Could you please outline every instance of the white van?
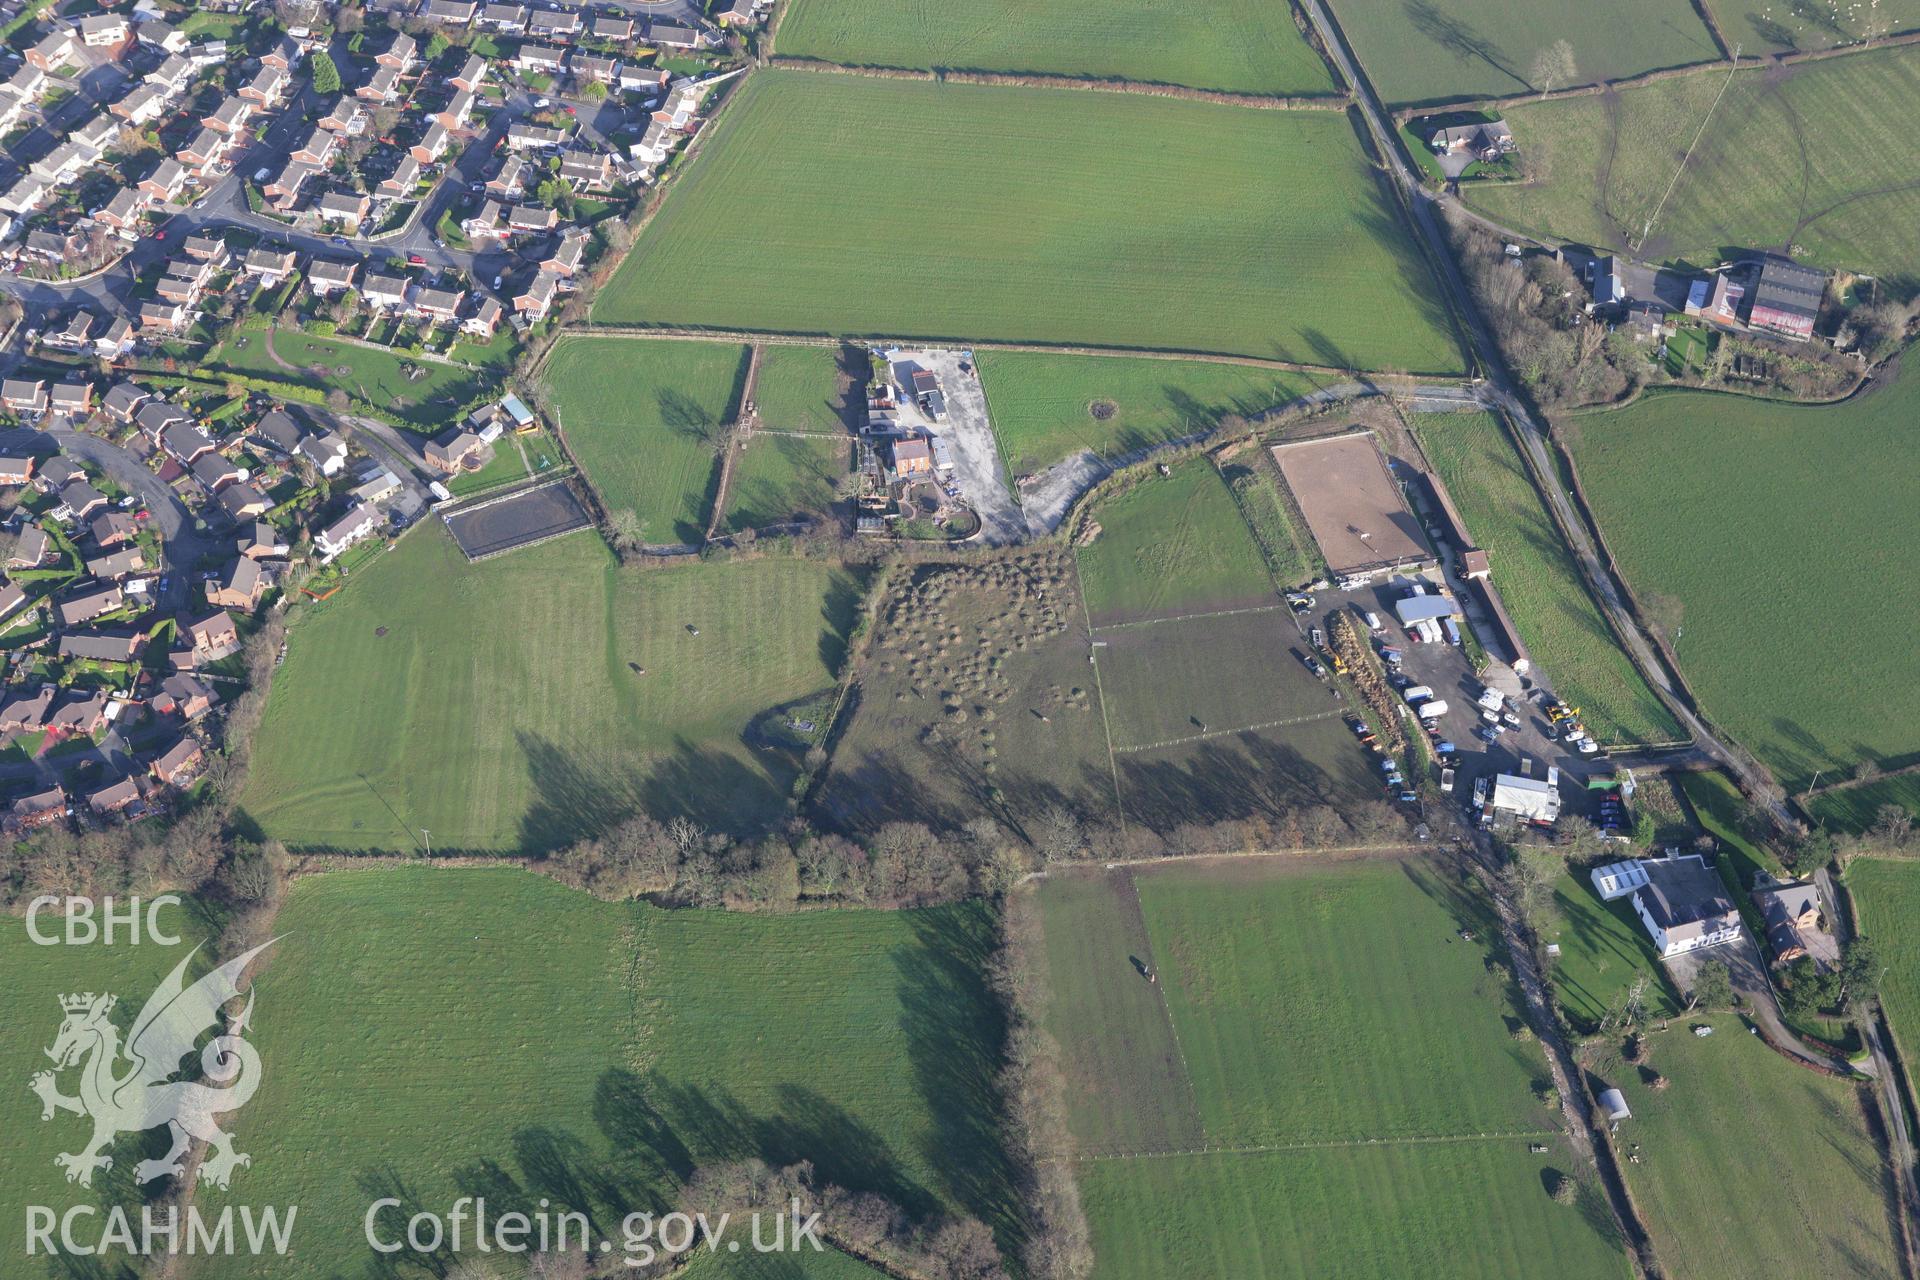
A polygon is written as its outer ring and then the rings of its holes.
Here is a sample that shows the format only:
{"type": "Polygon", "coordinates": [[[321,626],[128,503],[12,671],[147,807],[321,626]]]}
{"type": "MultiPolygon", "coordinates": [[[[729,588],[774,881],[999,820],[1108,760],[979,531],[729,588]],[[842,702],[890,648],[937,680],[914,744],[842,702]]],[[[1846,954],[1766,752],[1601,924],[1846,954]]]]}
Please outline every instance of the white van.
{"type": "Polygon", "coordinates": [[[1433,697],[1435,692],[1429,687],[1422,685],[1417,685],[1408,688],[1403,692],[1403,696],[1407,703],[1414,704],[1433,697]]]}
{"type": "Polygon", "coordinates": [[[1378,615],[1371,611],[1363,611],[1363,620],[1370,631],[1376,633],[1382,632],[1384,627],[1378,615]]]}

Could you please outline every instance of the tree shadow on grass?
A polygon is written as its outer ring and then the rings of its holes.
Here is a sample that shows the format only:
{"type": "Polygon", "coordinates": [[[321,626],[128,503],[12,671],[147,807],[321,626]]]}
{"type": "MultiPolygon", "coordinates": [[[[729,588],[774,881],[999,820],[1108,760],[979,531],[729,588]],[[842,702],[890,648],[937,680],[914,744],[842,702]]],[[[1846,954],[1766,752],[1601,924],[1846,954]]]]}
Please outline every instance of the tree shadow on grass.
{"type": "Polygon", "coordinates": [[[540,854],[604,833],[625,819],[643,811],[662,822],[684,815],[707,827],[739,838],[762,834],[784,811],[785,787],[798,767],[792,753],[764,749],[754,752],[765,773],[730,753],[703,748],[682,740],[641,774],[633,763],[610,759],[591,759],[537,734],[523,731],[516,735],[536,796],[520,823],[518,846],[523,853],[540,854]]]}
{"type": "Polygon", "coordinates": [[[1015,1257],[1028,1229],[1017,1176],[1000,1139],[1005,1106],[996,1078],[1007,1031],[1001,1007],[985,980],[996,943],[992,915],[982,907],[971,905],[906,913],[916,944],[897,951],[901,1015],[917,1084],[934,1128],[922,1156],[940,1175],[947,1195],[992,1229],[1003,1253],[1015,1257]]]}

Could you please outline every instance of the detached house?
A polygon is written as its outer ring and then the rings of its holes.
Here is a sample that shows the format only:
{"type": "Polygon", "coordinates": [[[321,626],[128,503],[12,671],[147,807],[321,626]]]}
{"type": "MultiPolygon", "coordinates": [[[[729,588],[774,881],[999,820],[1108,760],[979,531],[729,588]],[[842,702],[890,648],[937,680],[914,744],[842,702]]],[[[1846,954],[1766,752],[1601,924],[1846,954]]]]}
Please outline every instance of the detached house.
{"type": "Polygon", "coordinates": [[[464,295],[463,291],[423,287],[415,291],[412,308],[415,315],[437,322],[451,323],[457,320],[464,295]]]}
{"type": "Polygon", "coordinates": [[[356,543],[373,534],[379,528],[380,518],[377,508],[358,503],[338,520],[318,532],[314,539],[314,545],[323,564],[329,562],[356,543]]]}
{"type": "Polygon", "coordinates": [[[316,259],[310,263],[307,279],[308,286],[315,295],[322,297],[331,297],[353,288],[360,268],[358,260],[345,262],[316,259]]]}
{"type": "Polygon", "coordinates": [[[156,201],[171,202],[176,200],[186,183],[187,172],[180,160],[168,158],[160,161],[152,172],[137,184],[140,191],[156,201]]]}
{"type": "Polygon", "coordinates": [[[370,116],[366,108],[356,99],[342,95],[335,99],[327,111],[318,122],[318,127],[333,133],[348,136],[357,136],[364,133],[370,121],[370,116]]]}
{"type": "Polygon", "coordinates": [[[378,105],[390,103],[399,97],[400,72],[390,67],[383,67],[376,70],[366,83],[355,90],[355,96],[360,100],[378,105]]]}
{"type": "Polygon", "coordinates": [[[231,137],[243,133],[255,111],[254,103],[238,95],[228,97],[212,112],[200,118],[203,126],[216,132],[231,137]]]}
{"type": "Polygon", "coordinates": [[[43,380],[9,378],[0,382],[0,407],[18,417],[37,417],[46,411],[48,403],[46,384],[43,380]]]}
{"type": "Polygon", "coordinates": [[[449,78],[449,83],[458,91],[471,94],[477,92],[485,82],[488,65],[485,59],[476,54],[468,57],[459,72],[449,78]]]}
{"type": "Polygon", "coordinates": [[[433,162],[446,152],[450,143],[449,133],[445,126],[436,121],[429,125],[423,136],[411,146],[408,154],[422,165],[433,162]]]}
{"type": "Polygon", "coordinates": [[[383,197],[403,198],[412,194],[421,179],[422,163],[410,154],[400,156],[392,174],[380,181],[378,190],[383,197]]]}
{"type": "Polygon", "coordinates": [[[222,488],[217,495],[217,502],[229,517],[237,521],[255,519],[269,512],[273,505],[269,498],[251,481],[241,481],[222,488]]]}
{"type": "Polygon", "coordinates": [[[203,749],[198,742],[191,738],[183,738],[153,762],[150,768],[155,778],[164,785],[178,787],[184,786],[192,780],[194,770],[203,757],[203,749]]]}
{"type": "Polygon", "coordinates": [[[265,592],[267,584],[257,560],[241,556],[229,564],[214,581],[208,584],[207,599],[210,605],[238,609],[249,612],[256,608],[265,592]]]}
{"type": "Polygon", "coordinates": [[[115,50],[131,41],[133,33],[125,17],[109,13],[92,15],[81,18],[77,27],[82,44],[90,48],[115,50]]]}
{"type": "Polygon", "coordinates": [[[375,271],[370,268],[366,274],[362,289],[362,299],[369,307],[391,310],[403,309],[407,304],[411,282],[405,277],[375,271]]]}
{"type": "Polygon", "coordinates": [[[122,607],[124,603],[123,593],[117,585],[94,584],[91,588],[82,588],[81,593],[58,604],[56,610],[62,626],[74,627],[122,607]]]}
{"type": "Polygon", "coordinates": [[[285,70],[269,65],[264,67],[239,91],[238,96],[251,102],[263,109],[270,108],[278,104],[288,88],[290,77],[285,70]]]}
{"type": "Polygon", "coordinates": [[[332,477],[344,468],[348,455],[348,448],[344,440],[332,431],[322,435],[304,437],[297,446],[296,453],[311,463],[326,477],[332,477]]]}
{"type": "Polygon", "coordinates": [[[289,160],[324,169],[330,164],[339,144],[339,136],[317,125],[299,145],[290,152],[289,160]]]}
{"type": "Polygon", "coordinates": [[[93,388],[89,382],[70,379],[53,385],[49,390],[48,403],[51,412],[64,415],[76,421],[91,415],[92,409],[93,388]]]}
{"type": "Polygon", "coordinates": [[[356,233],[370,211],[371,199],[365,193],[338,191],[329,191],[321,196],[315,205],[314,212],[321,222],[336,225],[350,234],[356,233]]]}
{"type": "Polygon", "coordinates": [[[217,661],[239,650],[240,639],[234,619],[222,609],[202,618],[188,621],[185,628],[191,647],[191,658],[194,665],[217,661]]]}
{"type": "Polygon", "coordinates": [[[380,67],[403,73],[411,68],[417,60],[417,43],[413,37],[403,32],[397,32],[384,49],[375,55],[374,62],[380,67]]]}
{"type": "Polygon", "coordinates": [[[27,64],[44,72],[51,72],[72,62],[77,52],[78,46],[73,33],[65,28],[51,33],[27,50],[25,57],[27,64]]]}
{"type": "Polygon", "coordinates": [[[487,3],[483,7],[477,20],[477,25],[499,32],[524,32],[528,17],[526,6],[515,3],[487,3]]]}
{"type": "Polygon", "coordinates": [[[112,419],[123,424],[132,422],[136,414],[149,397],[144,389],[129,381],[120,381],[110,388],[103,398],[102,409],[112,419]]]}
{"type": "Polygon", "coordinates": [[[262,246],[250,250],[243,260],[243,271],[248,277],[258,279],[265,287],[274,287],[283,282],[295,269],[297,261],[296,253],[291,249],[278,249],[262,246]]]}
{"type": "Polygon", "coordinates": [[[420,14],[428,21],[454,26],[467,26],[473,22],[478,10],[477,0],[428,0],[420,14]]]}
{"type": "Polygon", "coordinates": [[[1631,904],[1660,954],[1666,957],[1737,940],[1741,932],[1740,915],[1717,875],[1700,854],[1624,861],[1594,868],[1590,878],[1605,901],[1630,896],[1631,904]]]}
{"type": "Polygon", "coordinates": [[[110,114],[132,127],[143,127],[157,120],[167,112],[167,97],[159,88],[150,84],[142,84],[121,97],[108,108],[110,114]]]}

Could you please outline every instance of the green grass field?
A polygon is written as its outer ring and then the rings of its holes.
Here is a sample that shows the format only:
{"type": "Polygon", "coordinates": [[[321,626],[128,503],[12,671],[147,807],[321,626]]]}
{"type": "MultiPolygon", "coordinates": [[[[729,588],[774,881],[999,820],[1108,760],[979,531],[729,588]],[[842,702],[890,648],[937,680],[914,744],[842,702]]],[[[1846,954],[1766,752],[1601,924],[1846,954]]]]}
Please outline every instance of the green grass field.
{"type": "Polygon", "coordinates": [[[1920,920],[1920,862],[1867,857],[1850,860],[1845,871],[1845,884],[1852,903],[1859,932],[1873,940],[1885,969],[1881,982],[1881,998],[1903,1060],[1920,1041],[1920,931],[1915,930],[1913,921],[1920,920]]]}
{"type": "Polygon", "coordinates": [[[1920,451],[1910,427],[1920,410],[1920,362],[1909,361],[1895,382],[1838,407],[1804,407],[1696,393],[1655,394],[1621,410],[1579,418],[1574,449],[1583,485],[1614,555],[1636,593],[1674,631],[1681,670],[1708,715],[1776,772],[1789,791],[1804,788],[1816,770],[1848,770],[1864,756],[1895,764],[1920,754],[1920,685],[1913,680],[1912,637],[1920,621],[1920,579],[1909,570],[1920,552],[1920,529],[1911,518],[1913,479],[1920,451]]]}
{"type": "Polygon", "coordinates": [[[1515,107],[1506,115],[1536,177],[1526,186],[1475,185],[1467,193],[1474,206],[1506,225],[1603,246],[1620,246],[1637,237],[1674,182],[1640,256],[1709,265],[1728,252],[1793,245],[1814,263],[1876,274],[1901,289],[1920,279],[1920,185],[1896,158],[1905,155],[1920,124],[1920,60],[1910,48],[1870,52],[1780,69],[1737,72],[1708,124],[1686,172],[1674,183],[1677,165],[1728,80],[1724,70],[1710,69],[1604,97],[1583,97],[1515,107]]]}
{"type": "Polygon", "coordinates": [[[1920,5],[1913,0],[1878,0],[1865,4],[1768,4],[1759,12],[1737,0],[1704,0],[1727,41],[1742,43],[1748,54],[1818,49],[1920,28],[1920,5]]]}
{"type": "Polygon", "coordinates": [[[1536,664],[1544,669],[1558,695],[1582,709],[1585,726],[1602,743],[1668,741],[1680,737],[1677,724],[1634,669],[1580,579],[1576,564],[1532,484],[1520,456],[1495,418],[1485,414],[1421,415],[1417,420],[1420,441],[1477,542],[1491,553],[1494,581],[1536,664]]]}
{"type": "Polygon", "coordinates": [[[611,514],[629,510],[644,521],[644,540],[655,543],[697,541],[705,532],[717,483],[717,449],[723,427],[734,418],[746,372],[748,348],[735,344],[566,336],[555,347],[545,371],[551,406],[568,443],[611,514]]]}
{"type": "MultiPolygon", "coordinates": [[[[1432,103],[1506,96],[1633,75],[1647,70],[1713,60],[1719,56],[1710,33],[1686,0],[1624,0],[1602,7],[1564,0],[1408,0],[1404,3],[1334,0],[1333,11],[1382,99],[1395,104],[1432,103]],[[1562,39],[1573,51],[1574,75],[1543,79],[1535,65],[1543,50],[1562,39]]],[[[1527,136],[1516,127],[1516,136],[1525,148],[1527,136]]]]}
{"type": "Polygon", "coordinates": [[[1080,1184],[1094,1238],[1097,1280],[1186,1275],[1237,1277],[1401,1276],[1492,1277],[1524,1273],[1526,1257],[1552,1255],[1555,1275],[1624,1277],[1627,1267],[1590,1192],[1574,1207],[1552,1202],[1545,1175],[1572,1167],[1549,1114],[1532,1095],[1546,1067],[1537,1044],[1508,1034],[1514,1013],[1505,982],[1489,971],[1480,901],[1454,870],[1420,860],[1318,865],[1303,861],[1062,878],[1042,889],[1054,1034],[1063,1047],[1080,1184]],[[1152,965],[1158,982],[1144,981],[1134,961],[1152,965]]]}
{"type": "MultiPolygon", "coordinates": [[[[6,1141],[0,1143],[0,1252],[25,1274],[46,1274],[46,1261],[26,1262],[26,1205],[44,1205],[59,1213],[81,1204],[126,1206],[137,1226],[142,1195],[132,1178],[134,1161],[161,1153],[147,1151],[141,1139],[125,1135],[108,1149],[116,1167],[97,1175],[92,1190],[68,1184],[54,1156],[81,1151],[91,1131],[87,1119],[59,1111],[51,1121],[40,1121],[40,1101],[27,1089],[30,1076],[53,1065],[42,1052],[54,1043],[64,1017],[60,997],[81,992],[111,993],[119,999],[113,1021],[125,1032],[161,979],[209,932],[197,902],[177,908],[161,908],[157,920],[163,930],[182,936],[182,945],[36,945],[20,916],[0,915],[0,969],[8,978],[0,987],[0,1014],[9,1030],[0,1040],[0,1069],[8,1083],[6,1141]]],[[[61,1072],[56,1083],[69,1096],[77,1090],[77,1071],[61,1072]]],[[[63,927],[59,916],[40,918],[40,931],[58,935],[63,927]]],[[[76,1233],[84,1237],[89,1230],[84,1222],[76,1233]]]]}
{"type": "Polygon", "coordinates": [[[1623,1068],[1607,1081],[1623,1090],[1634,1117],[1622,1122],[1620,1136],[1642,1159],[1622,1166],[1666,1273],[1678,1276],[1733,1280],[1762,1274],[1896,1276],[1900,1270],[1889,1226],[1883,1164],[1864,1118],[1857,1086],[1820,1076],[1790,1063],[1748,1032],[1740,1017],[1723,1015],[1680,1024],[1650,1040],[1651,1068],[1671,1081],[1665,1090],[1650,1089],[1637,1069],[1623,1068]],[[1711,1024],[1717,1033],[1703,1039],[1687,1033],[1694,1023],[1711,1024]]]}
{"type": "Polygon", "coordinates": [[[228,340],[203,372],[216,374],[222,369],[324,389],[345,391],[378,408],[403,425],[431,434],[456,421],[461,406],[497,383],[495,376],[423,359],[416,361],[402,355],[287,329],[273,332],[272,343],[279,362],[267,350],[268,334],[249,330],[228,340]],[[402,366],[416,367],[422,376],[410,380],[402,366]]]}
{"type": "Polygon", "coordinates": [[[831,1250],[817,1255],[809,1249],[801,1253],[753,1254],[732,1254],[702,1251],[690,1260],[681,1274],[688,1280],[884,1280],[885,1274],[844,1254],[831,1250]]]}
{"type": "Polygon", "coordinates": [[[1327,94],[1334,90],[1329,69],[1294,26],[1287,6],[1232,0],[1169,22],[1167,11],[1148,0],[1045,0],[1028,4],[976,0],[940,5],[927,0],[891,5],[868,0],[802,0],[783,16],[777,44],[779,54],[854,65],[960,69],[1144,81],[1234,92],[1297,95],[1327,94]]]}
{"type": "Polygon", "coordinates": [[[1016,475],[1032,474],[1083,450],[1110,457],[1181,437],[1209,432],[1227,415],[1254,416],[1309,392],[1314,385],[1307,375],[1254,366],[1127,357],[1093,357],[988,350],[979,354],[979,369],[1005,462],[1016,475]]]}
{"type": "MultiPolygon", "coordinates": [[[[276,955],[258,983],[264,1087],[234,1128],[253,1161],[225,1196],[202,1188],[202,1208],[224,1202],[299,1204],[297,1259],[274,1271],[291,1277],[360,1274],[374,1259],[360,1229],[367,1204],[384,1193],[442,1211],[460,1194],[485,1194],[496,1212],[542,1198],[585,1213],[616,1240],[624,1212],[667,1207],[677,1181],[699,1163],[756,1156],[781,1163],[810,1158],[824,1181],[886,1193],[918,1216],[946,1207],[987,1211],[1004,1173],[981,1083],[989,1080],[1001,1022],[980,970],[992,923],[976,906],[913,912],[843,911],[762,917],[598,902],[518,870],[405,868],[335,873],[298,882],[279,918],[276,955]]],[[[258,1274],[243,1257],[205,1268],[215,1278],[258,1274]]],[[[789,1273],[838,1280],[861,1273],[842,1268],[789,1273]]],[[[748,1267],[706,1274],[766,1275],[748,1267]]]]}
{"type": "Polygon", "coordinates": [[[1125,492],[1101,504],[1094,515],[1102,530],[1095,540],[1077,551],[1082,589],[1095,625],[1279,603],[1267,568],[1219,473],[1206,459],[1191,459],[1175,467],[1169,477],[1144,476],[1125,492]]]}
{"type": "Polygon", "coordinates": [[[864,423],[864,379],[853,372],[856,363],[864,365],[865,357],[855,348],[768,344],[763,348],[754,396],[760,425],[770,430],[847,434],[864,423]],[[846,401],[850,397],[856,401],[850,415],[846,401]]]}
{"type": "Polygon", "coordinates": [[[741,736],[755,715],[830,686],[858,591],[850,575],[818,562],[771,559],[735,564],[689,564],[651,571],[620,569],[599,541],[581,534],[470,566],[440,529],[412,533],[296,626],[255,744],[243,808],[266,832],[295,846],[413,851],[430,829],[434,850],[541,851],[605,826],[638,809],[749,828],[781,812],[795,762],[786,752],[750,748],[741,736]]]}
{"type": "Polygon", "coordinates": [[[848,473],[851,466],[852,443],[848,438],[780,436],[756,434],[735,459],[731,491],[723,523],[728,531],[769,527],[803,515],[828,511],[835,499],[837,481],[848,473]]]}
{"type": "Polygon", "coordinates": [[[1920,774],[1907,774],[1837,791],[1820,793],[1812,801],[1812,818],[1830,829],[1844,831],[1859,831],[1872,826],[1882,806],[1897,805],[1920,815],[1920,774]]]}
{"type": "Polygon", "coordinates": [[[1298,656],[1308,649],[1285,611],[1268,611],[1103,629],[1097,656],[1109,727],[1116,749],[1132,749],[1170,740],[1245,729],[1281,721],[1335,714],[1339,707],[1329,696],[1328,686],[1308,672],[1298,656]]]}
{"type": "Polygon", "coordinates": [[[1543,1171],[1568,1172],[1571,1155],[1556,1141],[1549,1156],[1531,1155],[1524,1140],[1360,1146],[1081,1162],[1079,1175],[1096,1255],[1095,1280],[1156,1280],[1169,1276],[1205,1276],[1212,1280],[1321,1280],[1325,1277],[1502,1280],[1525,1274],[1548,1258],[1554,1276],[1624,1279],[1629,1273],[1624,1257],[1608,1243],[1604,1203],[1556,1204],[1543,1188],[1543,1171]]]}
{"type": "Polygon", "coordinates": [[[1341,367],[1457,371],[1462,360],[1429,275],[1345,117],[1333,112],[1262,111],[1148,96],[922,82],[762,69],[750,77],[595,306],[595,321],[957,339],[978,338],[1259,355],[1341,367]],[[753,270],[741,269],[739,245],[755,245],[753,270]]]}

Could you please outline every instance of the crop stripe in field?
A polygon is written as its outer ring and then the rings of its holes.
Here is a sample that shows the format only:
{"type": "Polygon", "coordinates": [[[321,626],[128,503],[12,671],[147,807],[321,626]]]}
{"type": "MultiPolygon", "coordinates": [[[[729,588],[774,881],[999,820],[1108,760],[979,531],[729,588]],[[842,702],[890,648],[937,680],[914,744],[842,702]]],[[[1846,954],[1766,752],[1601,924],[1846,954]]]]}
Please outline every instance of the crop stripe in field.
{"type": "Polygon", "coordinates": [[[1228,729],[1214,730],[1188,736],[1145,744],[1117,747],[1112,749],[1117,753],[1134,753],[1199,742],[1225,736],[1262,731],[1274,728],[1336,718],[1344,714],[1337,709],[1323,712],[1284,718],[1228,729]]]}
{"type": "Polygon", "coordinates": [[[1467,1143],[1471,1142],[1554,1139],[1560,1136],[1556,1131],[1537,1130],[1363,1138],[1252,1144],[1209,1144],[1191,1148],[1173,1148],[1130,1151],[1103,1151],[1053,1155],[1042,1159],[1049,1163],[1163,1158],[1202,1155],[1256,1154],[1286,1151],[1467,1143]]]}
{"type": "Polygon", "coordinates": [[[1167,615],[1094,627],[1090,626],[1090,631],[1103,632],[1147,627],[1164,623],[1181,622],[1279,611],[1288,607],[1278,603],[1270,605],[1255,606],[1167,615]]]}
{"type": "Polygon", "coordinates": [[[1084,626],[1088,641],[1090,661],[1096,686],[1096,694],[1100,700],[1103,735],[1106,744],[1117,814],[1124,840],[1127,829],[1124,798],[1122,792],[1113,740],[1096,648],[1090,610],[1086,602],[1078,555],[1073,555],[1074,579],[1081,606],[1084,626]]]}
{"type": "Polygon", "coordinates": [[[1204,1135],[1205,1121],[1199,1110],[1198,1095],[1189,1061],[1168,1001],[1165,988],[1157,982],[1159,966],[1153,950],[1152,935],[1146,921],[1143,903],[1139,895],[1138,878],[1130,872],[1125,872],[1127,890],[1147,955],[1154,964],[1153,971],[1155,975],[1154,990],[1180,1065],[1181,1077],[1187,1087],[1188,1103],[1196,1130],[1204,1135]]]}

